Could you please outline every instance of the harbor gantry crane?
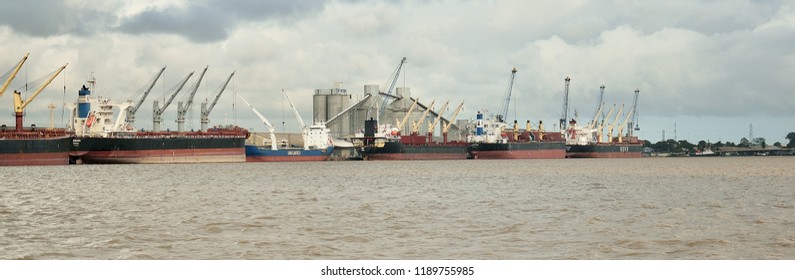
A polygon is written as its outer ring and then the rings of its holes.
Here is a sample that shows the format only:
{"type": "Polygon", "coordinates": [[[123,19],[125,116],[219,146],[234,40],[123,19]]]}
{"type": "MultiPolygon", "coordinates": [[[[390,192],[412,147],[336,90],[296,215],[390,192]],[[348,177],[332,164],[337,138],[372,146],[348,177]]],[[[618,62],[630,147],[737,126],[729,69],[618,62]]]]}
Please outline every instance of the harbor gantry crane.
{"type": "Polygon", "coordinates": [[[500,109],[499,113],[496,117],[498,122],[504,122],[507,120],[507,116],[509,108],[512,92],[512,90],[517,70],[516,68],[512,68],[508,86],[506,92],[505,98],[502,103],[500,109]]]}
{"type": "Polygon", "coordinates": [[[623,110],[624,104],[622,104],[619,109],[612,123],[609,125],[608,130],[609,131],[608,136],[608,142],[613,142],[613,133],[614,129],[618,123],[620,117],[623,110]]]}
{"type": "Polygon", "coordinates": [[[244,98],[238,94],[236,94],[243,102],[247,104],[266,126],[268,130],[271,141],[271,150],[277,150],[277,143],[274,131],[275,131],[275,129],[273,125],[259,112],[247,101],[244,98]]]}
{"type": "Polygon", "coordinates": [[[212,103],[208,107],[206,101],[201,104],[201,131],[206,132],[208,127],[209,119],[209,115],[212,110],[217,103],[222,93],[223,93],[229,82],[236,72],[234,70],[225,81],[216,95],[212,103]]]}
{"type": "MultiPolygon", "coordinates": [[[[400,73],[403,68],[403,66],[406,62],[406,57],[403,57],[394,72],[390,76],[390,80],[388,80],[389,87],[386,88],[386,92],[379,91],[379,95],[382,99],[380,106],[376,114],[376,120],[380,122],[380,118],[382,117],[387,105],[391,100],[396,99],[401,99],[402,97],[391,94],[398,80],[400,73]]],[[[372,105],[368,109],[367,116],[372,117],[371,113],[372,105]]]]}
{"type": "Polygon", "coordinates": [[[177,105],[178,105],[177,116],[178,132],[184,132],[184,124],[186,115],[189,109],[192,105],[193,99],[208,68],[208,66],[203,70],[198,79],[194,84],[191,89],[190,95],[188,97],[183,106],[183,101],[179,101],[177,105]]]}
{"type": "Polygon", "coordinates": [[[428,143],[432,143],[433,135],[436,125],[439,122],[449,103],[449,98],[443,105],[441,109],[438,111],[437,116],[432,123],[429,124],[428,133],[427,131],[428,137],[428,143]]]}
{"type": "Polygon", "coordinates": [[[632,110],[632,115],[631,122],[629,122],[627,135],[629,136],[633,136],[633,127],[634,125],[634,130],[640,130],[639,126],[637,122],[637,105],[639,93],[639,89],[636,89],[635,92],[632,110]]]}
{"type": "Polygon", "coordinates": [[[604,102],[603,104],[603,99],[605,87],[606,86],[602,85],[600,87],[600,92],[597,99],[597,106],[595,110],[595,113],[592,119],[594,121],[588,125],[590,128],[594,128],[596,126],[596,122],[598,119],[599,115],[603,110],[604,102]]]}
{"type": "Polygon", "coordinates": [[[426,109],[423,113],[420,119],[415,122],[414,123],[412,128],[411,135],[418,135],[420,126],[424,121],[435,102],[435,98],[426,108],[426,109]]]}
{"type": "Polygon", "coordinates": [[[416,98],[413,103],[408,110],[406,114],[402,120],[397,122],[398,133],[400,133],[405,125],[410,115],[416,107],[418,103],[419,98],[416,98]]]}
{"type": "MultiPolygon", "coordinates": [[[[135,121],[135,115],[137,111],[143,103],[146,98],[166,68],[165,65],[150,81],[149,83],[145,85],[145,90],[141,98],[132,106],[127,108],[127,112],[125,121],[128,126],[133,126],[135,121]]],[[[132,100],[129,101],[132,102],[132,100]]]]}
{"type": "Polygon", "coordinates": [[[160,127],[162,120],[162,115],[167,107],[171,104],[175,97],[181,90],[187,82],[194,72],[190,72],[184,79],[178,83],[169,98],[163,106],[164,107],[159,107],[158,100],[154,100],[153,105],[153,131],[157,132],[160,131],[160,127]]]}
{"type": "Polygon", "coordinates": [[[462,101],[459,105],[454,112],[452,116],[448,121],[447,125],[444,126],[442,131],[443,139],[443,143],[447,143],[448,136],[448,132],[451,127],[453,124],[458,114],[462,108],[464,103],[464,101],[462,101]]]}
{"type": "Polygon", "coordinates": [[[566,76],[565,81],[564,98],[562,114],[560,121],[560,132],[565,131],[566,127],[566,125],[568,122],[568,108],[569,90],[570,78],[566,76]]]}
{"type": "Polygon", "coordinates": [[[18,91],[14,90],[14,107],[16,122],[16,131],[20,133],[23,129],[23,122],[24,110],[30,103],[36,97],[51,83],[53,79],[54,79],[67,67],[68,63],[59,68],[51,74],[49,76],[34,93],[24,100],[21,95],[22,93],[18,91]]]}
{"type": "Polygon", "coordinates": [[[9,71],[7,79],[5,81],[0,89],[0,96],[2,96],[10,84],[14,79],[27,59],[30,53],[26,53],[26,54],[15,67],[10,70],[9,71]]]}

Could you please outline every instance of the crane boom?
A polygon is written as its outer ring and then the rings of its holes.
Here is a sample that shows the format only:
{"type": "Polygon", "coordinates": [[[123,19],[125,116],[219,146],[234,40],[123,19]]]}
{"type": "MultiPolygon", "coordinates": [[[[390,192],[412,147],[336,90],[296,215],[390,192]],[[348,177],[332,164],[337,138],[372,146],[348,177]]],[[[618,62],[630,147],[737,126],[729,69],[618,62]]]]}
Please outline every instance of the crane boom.
{"type": "MultiPolygon", "coordinates": [[[[379,94],[383,99],[378,111],[376,113],[377,120],[382,116],[385,109],[387,105],[392,98],[397,98],[396,96],[392,95],[392,91],[397,83],[400,72],[402,68],[406,61],[406,57],[403,57],[399,63],[396,69],[390,77],[392,78],[386,91],[387,92],[379,92],[379,94]]],[[[372,109],[372,105],[368,110],[368,115],[370,115],[370,109],[372,109]]]]}
{"type": "Polygon", "coordinates": [[[277,145],[276,138],[274,133],[275,129],[273,125],[259,112],[247,101],[241,96],[237,95],[243,102],[247,104],[266,126],[268,130],[270,136],[271,142],[271,150],[277,150],[277,145]]]}
{"type": "Polygon", "coordinates": [[[162,115],[166,108],[171,104],[175,97],[181,90],[187,82],[194,72],[190,72],[184,79],[178,83],[176,88],[169,98],[161,109],[158,104],[158,100],[154,100],[153,105],[153,131],[160,131],[160,126],[162,119],[162,115]]]}
{"type": "Polygon", "coordinates": [[[446,133],[448,132],[456,118],[462,107],[464,103],[463,100],[459,105],[454,112],[448,123],[446,126],[444,126],[443,132],[446,133]]]}
{"type": "Polygon", "coordinates": [[[432,110],[431,109],[435,102],[435,100],[433,100],[426,108],[426,109],[423,113],[421,118],[415,123],[412,129],[412,134],[417,134],[420,126],[430,110],[432,110]]]}
{"type": "Polygon", "coordinates": [[[609,135],[608,140],[610,142],[612,142],[612,138],[613,132],[614,129],[617,124],[623,110],[624,104],[622,104],[617,113],[613,122],[609,125],[608,130],[609,132],[608,137],[609,135]]]}
{"type": "Polygon", "coordinates": [[[131,124],[135,123],[135,115],[137,111],[140,107],[156,83],[166,68],[166,66],[164,66],[147,85],[142,97],[132,106],[127,108],[126,123],[131,124]]]}
{"type": "Polygon", "coordinates": [[[569,90],[570,78],[566,76],[565,81],[564,98],[562,114],[560,121],[560,131],[564,131],[568,122],[568,104],[569,90]]]}
{"type": "Polygon", "coordinates": [[[233,71],[223,84],[218,92],[215,97],[212,103],[208,107],[206,102],[201,104],[201,131],[206,132],[208,127],[209,119],[209,115],[212,110],[217,103],[221,95],[224,91],[232,77],[234,76],[235,72],[233,71]]]}
{"type": "MultiPolygon", "coordinates": [[[[634,108],[630,108],[630,109],[629,113],[628,111],[624,120],[618,127],[617,138],[618,136],[618,142],[621,143],[622,141],[622,136],[624,127],[630,119],[630,117],[632,117],[634,110],[634,108]]],[[[632,129],[630,124],[629,128],[628,133],[631,133],[632,129]]]]}
{"type": "Polygon", "coordinates": [[[183,133],[184,129],[185,116],[188,110],[191,106],[195,95],[208,68],[208,66],[203,70],[198,79],[192,87],[191,92],[186,102],[188,102],[184,106],[182,101],[178,102],[177,115],[178,131],[183,133]]]}
{"type": "Polygon", "coordinates": [[[0,96],[2,96],[10,84],[14,79],[27,59],[30,53],[26,53],[26,54],[15,67],[0,89],[0,96]]]}
{"type": "Polygon", "coordinates": [[[410,115],[411,114],[418,103],[419,98],[417,98],[410,107],[403,119],[399,122],[398,122],[397,127],[401,132],[403,128],[403,127],[407,121],[410,115]]]}
{"type": "Polygon", "coordinates": [[[496,116],[498,122],[505,122],[507,117],[508,112],[512,93],[512,88],[514,83],[515,77],[517,71],[514,67],[511,72],[511,76],[510,77],[506,95],[501,107],[499,113],[501,113],[496,116]]]}
{"type": "Polygon", "coordinates": [[[634,125],[634,130],[640,130],[640,129],[637,122],[637,105],[639,93],[639,89],[636,89],[635,92],[632,110],[632,122],[629,123],[628,130],[628,136],[632,136],[633,134],[633,127],[634,125]]]}
{"type": "Polygon", "coordinates": [[[598,120],[598,118],[603,109],[604,103],[601,103],[598,107],[596,112],[592,121],[588,126],[589,129],[593,129],[595,126],[598,120]]]}
{"type": "Polygon", "coordinates": [[[597,128],[598,134],[598,142],[602,142],[603,132],[604,129],[606,124],[606,121],[609,121],[610,116],[611,117],[616,105],[614,104],[611,108],[607,114],[602,120],[598,126],[598,130],[597,128]]]}
{"type": "Polygon", "coordinates": [[[449,98],[444,104],[437,115],[437,116],[434,120],[429,126],[428,132],[431,133],[434,131],[436,125],[439,121],[441,118],[443,112],[445,112],[445,110],[447,107],[449,103],[449,98]]]}
{"type": "Polygon", "coordinates": [[[590,128],[593,128],[596,124],[596,120],[597,120],[600,113],[603,109],[604,103],[603,104],[603,99],[605,87],[606,86],[602,85],[600,87],[600,92],[597,99],[597,107],[595,111],[595,113],[593,117],[593,121],[590,125],[590,128]]]}
{"type": "Polygon", "coordinates": [[[52,81],[54,79],[67,67],[68,63],[67,63],[55,71],[33,94],[23,101],[22,98],[21,93],[17,91],[14,91],[14,106],[16,121],[16,131],[22,131],[23,126],[22,119],[25,107],[27,107],[33,99],[39,95],[52,81]]]}

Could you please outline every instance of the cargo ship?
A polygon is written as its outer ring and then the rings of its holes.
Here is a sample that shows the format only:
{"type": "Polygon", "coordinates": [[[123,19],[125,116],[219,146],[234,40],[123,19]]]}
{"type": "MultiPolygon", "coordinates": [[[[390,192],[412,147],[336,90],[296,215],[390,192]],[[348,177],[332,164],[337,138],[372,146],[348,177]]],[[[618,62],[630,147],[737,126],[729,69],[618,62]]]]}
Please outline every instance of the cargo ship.
{"type": "Polygon", "coordinates": [[[38,129],[34,127],[20,131],[5,131],[5,126],[0,133],[0,166],[46,165],[67,165],[69,162],[69,154],[72,144],[72,134],[62,129],[38,129]]]}
{"type": "MultiPolygon", "coordinates": [[[[422,136],[418,133],[419,123],[415,124],[410,135],[401,135],[399,128],[404,123],[417,103],[415,98],[415,104],[411,107],[403,120],[398,126],[384,125],[379,126],[376,120],[366,120],[364,133],[357,134],[353,139],[362,149],[363,158],[369,160],[455,160],[468,158],[466,142],[447,142],[447,133],[451,127],[455,118],[463,106],[463,102],[459,105],[446,125],[442,125],[443,142],[434,142],[432,132],[422,136]]],[[[441,118],[440,113],[430,125],[428,131],[433,131],[441,118]]],[[[423,114],[422,120],[432,106],[432,102],[423,114]]],[[[440,111],[444,111],[447,106],[446,102],[440,111]]]]}
{"type": "MultiPolygon", "coordinates": [[[[10,131],[6,125],[0,126],[0,166],[45,165],[65,165],[69,163],[69,152],[71,148],[72,134],[64,129],[45,128],[45,130],[32,125],[26,129],[23,125],[24,108],[39,94],[67,66],[65,65],[55,71],[31,96],[24,100],[20,92],[14,91],[14,111],[16,127],[10,131]]],[[[4,93],[17,74],[28,57],[27,53],[23,58],[12,70],[0,89],[0,97],[4,93]]]]}
{"type": "MultiPolygon", "coordinates": [[[[104,97],[92,97],[91,89],[84,86],[78,91],[78,101],[71,113],[71,127],[75,133],[70,155],[72,163],[113,164],[165,163],[214,163],[245,162],[245,141],[249,134],[247,130],[234,126],[215,127],[202,131],[177,132],[167,131],[163,132],[136,130],[132,124],[125,121],[128,109],[133,106],[130,102],[115,103],[104,97]],[[114,118],[114,108],[118,110],[119,115],[114,118]]],[[[189,107],[201,78],[195,84],[187,105],[179,108],[181,109],[189,107]]],[[[177,90],[163,109],[167,106],[179,90],[177,90]]],[[[203,123],[206,109],[203,103],[203,123]]]]}
{"type": "Polygon", "coordinates": [[[457,142],[429,143],[427,136],[421,135],[415,135],[403,136],[399,135],[397,128],[389,125],[378,125],[376,120],[366,120],[364,133],[359,133],[352,138],[354,145],[360,147],[363,159],[368,160],[446,160],[467,159],[467,143],[457,142]]]}
{"type": "Polygon", "coordinates": [[[601,123],[597,123],[597,119],[602,108],[600,106],[592,122],[584,126],[579,126],[576,120],[573,119],[569,121],[569,127],[565,130],[566,146],[566,158],[642,158],[644,141],[639,140],[638,137],[630,135],[623,135],[623,130],[629,119],[633,114],[634,108],[627,113],[624,122],[618,123],[623,109],[623,104],[618,111],[612,123],[607,123],[611,117],[614,108],[613,107],[601,123]],[[613,130],[618,128],[618,136],[613,137],[613,130]],[[607,128],[608,134],[603,136],[602,133],[607,128]]]}
{"type": "Polygon", "coordinates": [[[304,143],[302,147],[293,147],[286,141],[277,141],[274,131],[275,127],[258,111],[247,101],[243,97],[238,95],[239,98],[244,101],[261,120],[265,125],[269,132],[270,140],[269,144],[262,143],[262,145],[245,145],[245,154],[246,162],[283,162],[306,161],[323,161],[328,160],[332,153],[334,148],[330,134],[330,130],[322,123],[317,123],[307,127],[296,110],[286,93],[284,93],[293,109],[298,121],[304,143]]]}
{"type": "Polygon", "coordinates": [[[533,131],[528,120],[526,130],[520,132],[516,121],[514,121],[514,128],[510,131],[506,131],[506,124],[501,121],[496,121],[491,118],[484,120],[484,113],[478,112],[476,116],[476,122],[474,125],[474,130],[471,130],[467,138],[469,143],[468,148],[468,154],[470,159],[561,159],[565,158],[565,141],[561,138],[560,133],[545,133],[543,129],[543,123],[539,122],[539,130],[533,131]]]}

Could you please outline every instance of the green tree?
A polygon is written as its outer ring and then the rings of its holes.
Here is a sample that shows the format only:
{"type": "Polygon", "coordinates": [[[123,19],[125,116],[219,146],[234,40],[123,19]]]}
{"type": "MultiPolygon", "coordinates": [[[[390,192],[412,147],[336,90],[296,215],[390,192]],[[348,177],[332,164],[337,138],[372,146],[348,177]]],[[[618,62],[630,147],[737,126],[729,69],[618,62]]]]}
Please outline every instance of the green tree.
{"type": "Polygon", "coordinates": [[[761,137],[757,137],[752,140],[752,144],[755,146],[761,146],[763,149],[766,148],[766,139],[761,137]]]}
{"type": "Polygon", "coordinates": [[[795,132],[789,132],[786,137],[784,138],[789,140],[789,142],[786,147],[789,148],[795,148],[795,132]]]}
{"type": "Polygon", "coordinates": [[[741,147],[750,147],[751,142],[746,138],[744,136],[740,141],[740,143],[736,146],[741,147]]]}
{"type": "Polygon", "coordinates": [[[774,143],[774,146],[779,148],[783,147],[782,146],[781,142],[778,142],[778,141],[774,143]]]}

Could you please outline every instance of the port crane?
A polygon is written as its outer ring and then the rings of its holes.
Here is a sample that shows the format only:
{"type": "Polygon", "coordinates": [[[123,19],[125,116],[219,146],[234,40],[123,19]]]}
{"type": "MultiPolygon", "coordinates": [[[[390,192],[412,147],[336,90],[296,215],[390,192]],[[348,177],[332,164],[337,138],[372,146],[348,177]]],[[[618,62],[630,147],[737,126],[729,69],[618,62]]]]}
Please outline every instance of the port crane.
{"type": "MultiPolygon", "coordinates": [[[[285,91],[282,89],[283,94],[284,94],[293,110],[293,112],[297,120],[302,134],[303,146],[303,150],[309,150],[311,145],[309,137],[310,131],[309,127],[305,124],[298,111],[285,91]]],[[[326,126],[321,125],[323,129],[326,126]]]]}
{"type": "Polygon", "coordinates": [[[440,110],[438,112],[437,116],[432,123],[429,124],[428,132],[428,141],[432,143],[433,135],[437,122],[438,124],[440,120],[443,112],[444,113],[449,103],[449,98],[444,104],[440,110]]]}
{"type": "Polygon", "coordinates": [[[510,77],[506,95],[500,108],[499,114],[496,116],[497,122],[504,122],[506,121],[509,108],[512,91],[513,86],[517,69],[513,68],[511,72],[511,76],[510,77]]]}
{"type": "Polygon", "coordinates": [[[19,62],[15,67],[10,70],[9,69],[8,77],[1,87],[0,88],[0,96],[2,96],[10,84],[14,79],[27,59],[30,53],[26,53],[26,54],[19,62]]]}
{"type": "Polygon", "coordinates": [[[633,134],[633,124],[634,126],[634,130],[639,131],[640,129],[637,122],[637,103],[639,94],[639,90],[637,89],[636,88],[635,92],[632,110],[632,116],[631,120],[633,121],[628,124],[628,136],[632,136],[633,134]]]}
{"type": "MultiPolygon", "coordinates": [[[[137,111],[143,103],[146,98],[162,74],[166,68],[165,65],[150,81],[149,83],[144,86],[146,88],[141,98],[132,106],[127,108],[127,112],[125,121],[128,126],[134,125],[135,119],[135,115],[137,111]]],[[[128,101],[132,103],[132,100],[128,101]]]]}
{"type": "Polygon", "coordinates": [[[435,100],[433,100],[426,108],[426,109],[423,113],[420,119],[414,123],[412,128],[411,135],[417,135],[421,124],[423,123],[429,112],[433,106],[435,102],[435,100]]]}
{"type": "Polygon", "coordinates": [[[565,81],[564,98],[562,114],[560,121],[560,131],[565,131],[566,127],[566,125],[568,122],[568,108],[569,90],[570,78],[566,76],[565,81]]]}
{"type": "Polygon", "coordinates": [[[190,72],[184,79],[178,83],[169,98],[163,106],[164,107],[159,107],[158,100],[154,100],[153,105],[153,131],[157,132],[160,131],[160,125],[162,121],[162,115],[167,107],[171,104],[176,95],[180,92],[189,79],[195,72],[190,72]]]}
{"type": "Polygon", "coordinates": [[[185,115],[186,115],[188,110],[191,106],[195,95],[207,70],[208,66],[203,70],[198,79],[192,87],[189,95],[186,102],[183,107],[183,101],[179,101],[177,105],[178,105],[177,116],[178,132],[183,132],[184,130],[185,115]]]}
{"type": "Polygon", "coordinates": [[[600,92],[597,99],[597,107],[595,111],[595,113],[593,117],[593,121],[589,124],[589,128],[594,128],[598,119],[599,116],[603,109],[604,103],[603,104],[603,99],[605,87],[606,86],[602,85],[600,87],[600,92]]]}
{"type": "Polygon", "coordinates": [[[277,147],[277,143],[276,138],[274,133],[275,129],[273,125],[259,112],[247,101],[241,96],[237,94],[238,97],[251,108],[256,115],[260,118],[265,125],[268,130],[271,141],[271,150],[278,150],[277,147]]]}
{"type": "Polygon", "coordinates": [[[403,119],[401,121],[397,121],[397,119],[396,118],[397,123],[397,127],[399,132],[402,131],[404,126],[408,119],[410,115],[416,107],[418,103],[419,98],[416,98],[413,103],[410,107],[403,119]]]}
{"type": "Polygon", "coordinates": [[[443,128],[442,132],[443,138],[443,143],[447,143],[447,140],[448,132],[452,125],[455,120],[455,119],[462,108],[464,103],[464,101],[462,101],[456,109],[447,124],[443,128]]]}
{"type": "MultiPolygon", "coordinates": [[[[376,120],[380,121],[381,116],[382,117],[388,103],[393,99],[401,99],[402,97],[394,95],[392,93],[404,64],[406,63],[406,57],[403,57],[400,62],[395,71],[392,73],[390,82],[388,80],[389,86],[384,93],[379,90],[379,94],[382,98],[381,104],[376,113],[376,120]]],[[[372,109],[372,105],[368,110],[367,116],[371,116],[370,111],[372,109]]]]}
{"type": "Polygon", "coordinates": [[[216,95],[212,103],[208,106],[206,101],[201,104],[201,131],[206,132],[208,127],[209,119],[209,115],[212,110],[217,103],[222,93],[223,93],[229,82],[236,72],[234,70],[225,81],[216,95]]]}
{"type": "Polygon", "coordinates": [[[26,99],[23,100],[21,95],[22,93],[18,91],[14,90],[14,107],[16,122],[16,131],[20,133],[23,129],[23,122],[24,110],[30,103],[36,97],[51,83],[53,79],[54,79],[67,67],[68,63],[59,68],[44,81],[35,92],[26,99]]]}

